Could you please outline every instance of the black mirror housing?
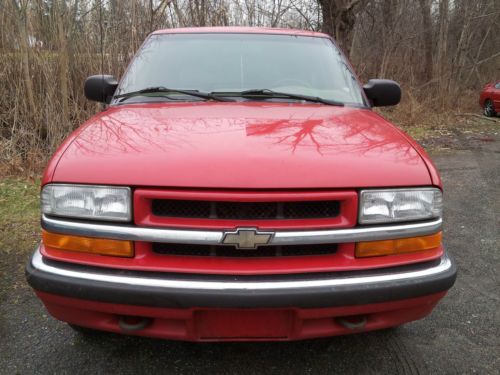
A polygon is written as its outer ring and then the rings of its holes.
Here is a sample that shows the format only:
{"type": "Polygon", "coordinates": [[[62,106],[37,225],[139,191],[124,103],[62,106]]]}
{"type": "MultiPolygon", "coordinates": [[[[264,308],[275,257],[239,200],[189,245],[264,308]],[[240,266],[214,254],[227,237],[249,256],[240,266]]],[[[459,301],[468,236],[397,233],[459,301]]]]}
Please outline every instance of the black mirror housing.
{"type": "Polygon", "coordinates": [[[95,75],[87,78],[84,85],[84,92],[87,99],[98,102],[109,103],[118,85],[118,82],[114,76],[108,75],[95,75]]]}
{"type": "Polygon", "coordinates": [[[364,91],[366,95],[371,102],[373,106],[389,106],[396,105],[400,102],[401,98],[401,90],[400,85],[396,82],[391,80],[381,79],[372,79],[367,82],[363,87],[364,91]]]}

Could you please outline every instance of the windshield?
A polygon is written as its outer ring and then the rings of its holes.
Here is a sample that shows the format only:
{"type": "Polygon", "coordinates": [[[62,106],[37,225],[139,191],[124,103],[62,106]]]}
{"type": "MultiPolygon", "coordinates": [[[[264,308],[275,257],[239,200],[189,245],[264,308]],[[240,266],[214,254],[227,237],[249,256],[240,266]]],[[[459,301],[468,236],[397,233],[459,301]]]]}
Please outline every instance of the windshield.
{"type": "MultiPolygon", "coordinates": [[[[220,95],[235,96],[243,91],[265,89],[283,93],[311,96],[347,104],[360,106],[364,105],[359,85],[335,45],[327,38],[286,35],[254,34],[159,34],[151,36],[144,44],[131,64],[115,94],[120,95],[153,87],[164,87],[182,90],[196,90],[207,93],[216,93],[220,95]]],[[[185,96],[186,100],[197,100],[193,97],[185,96]]]]}

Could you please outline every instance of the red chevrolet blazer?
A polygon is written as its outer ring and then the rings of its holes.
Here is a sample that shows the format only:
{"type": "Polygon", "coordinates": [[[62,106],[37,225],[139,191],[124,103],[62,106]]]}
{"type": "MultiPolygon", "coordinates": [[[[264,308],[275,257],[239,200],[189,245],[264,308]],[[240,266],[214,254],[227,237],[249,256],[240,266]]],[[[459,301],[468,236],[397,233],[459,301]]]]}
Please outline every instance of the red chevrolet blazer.
{"type": "Polygon", "coordinates": [[[454,283],[457,269],[442,245],[442,187],[438,172],[426,153],[411,138],[373,111],[372,107],[398,104],[401,94],[399,84],[388,80],[371,80],[362,87],[347,59],[328,35],[306,31],[244,28],[199,28],[156,31],[146,39],[119,83],[109,75],[90,76],[85,83],[86,98],[107,104],[106,109],[83,124],[59,148],[45,170],[41,189],[42,241],[27,264],[27,279],[51,315],[77,328],[181,340],[204,341],[241,340],[291,340],[356,333],[396,326],[427,316],[454,283]]]}

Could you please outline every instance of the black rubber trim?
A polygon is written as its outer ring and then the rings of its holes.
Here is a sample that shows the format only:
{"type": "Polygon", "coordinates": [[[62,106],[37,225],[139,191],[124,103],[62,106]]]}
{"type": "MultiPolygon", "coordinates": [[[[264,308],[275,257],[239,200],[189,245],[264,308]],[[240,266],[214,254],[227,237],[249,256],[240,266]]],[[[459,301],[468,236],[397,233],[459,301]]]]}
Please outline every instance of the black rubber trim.
{"type": "Polygon", "coordinates": [[[285,290],[224,291],[182,289],[173,288],[169,289],[155,287],[134,286],[105,282],[84,280],[51,274],[33,268],[30,260],[26,268],[27,281],[35,290],[73,298],[128,305],[175,308],[208,307],[231,308],[277,308],[290,307],[313,308],[369,304],[418,297],[445,291],[451,288],[455,282],[457,270],[452,258],[452,267],[447,271],[434,275],[411,280],[377,283],[366,285],[304,288],[289,289],[285,290]]]}

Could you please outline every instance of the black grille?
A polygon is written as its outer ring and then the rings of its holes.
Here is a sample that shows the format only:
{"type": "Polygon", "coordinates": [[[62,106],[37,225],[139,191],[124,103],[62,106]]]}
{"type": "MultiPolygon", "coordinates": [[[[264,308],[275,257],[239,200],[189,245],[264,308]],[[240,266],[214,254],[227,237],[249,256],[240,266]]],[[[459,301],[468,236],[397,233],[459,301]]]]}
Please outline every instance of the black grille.
{"type": "Polygon", "coordinates": [[[192,256],[211,257],[209,256],[219,257],[255,258],[276,257],[299,256],[324,255],[334,254],[337,250],[337,244],[331,244],[297,245],[275,246],[262,246],[256,249],[248,250],[237,249],[233,246],[213,245],[200,245],[182,244],[160,243],[152,243],[153,252],[164,255],[192,256]]]}
{"type": "Polygon", "coordinates": [[[205,218],[210,217],[211,207],[210,202],[204,201],[196,201],[174,200],[153,200],[152,205],[152,213],[157,216],[179,217],[194,218],[205,218]]]}
{"type": "Polygon", "coordinates": [[[155,216],[181,218],[223,219],[228,220],[262,220],[297,219],[333,218],[339,215],[340,205],[338,201],[307,201],[285,202],[238,202],[216,201],[172,200],[163,200],[157,199],[152,201],[152,212],[155,216]]]}

